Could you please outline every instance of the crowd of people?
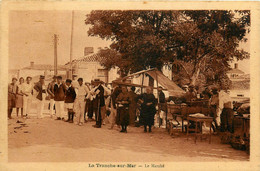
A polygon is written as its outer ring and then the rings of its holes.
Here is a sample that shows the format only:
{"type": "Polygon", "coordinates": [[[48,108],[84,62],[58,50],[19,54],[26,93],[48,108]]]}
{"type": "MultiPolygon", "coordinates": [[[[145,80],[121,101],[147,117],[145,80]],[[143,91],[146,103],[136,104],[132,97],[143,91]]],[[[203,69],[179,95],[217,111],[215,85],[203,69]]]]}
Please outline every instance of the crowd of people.
{"type": "MultiPolygon", "coordinates": [[[[157,112],[166,113],[167,111],[167,106],[166,99],[161,87],[158,88],[158,99],[155,98],[152,87],[146,87],[145,93],[137,93],[136,88],[133,86],[118,85],[113,83],[110,86],[106,84],[98,79],[91,81],[91,83],[84,83],[83,78],[78,78],[74,75],[72,80],[68,79],[64,81],[61,76],[54,76],[51,82],[47,85],[46,85],[44,76],[40,76],[39,81],[35,83],[32,83],[32,78],[27,76],[26,81],[21,77],[18,83],[16,78],[13,78],[8,87],[8,118],[11,119],[13,109],[16,108],[17,117],[20,109],[21,113],[21,117],[30,117],[30,111],[32,107],[32,99],[36,96],[37,106],[37,118],[42,118],[43,116],[44,105],[48,102],[49,106],[49,113],[51,117],[57,120],[63,120],[69,123],[74,123],[80,126],[89,121],[96,121],[96,124],[92,126],[99,129],[104,124],[110,124],[109,129],[113,129],[115,125],[121,126],[121,132],[127,132],[128,125],[135,126],[138,117],[138,123],[144,126],[144,132],[152,131],[152,125],[154,125],[154,117],[157,112]]],[[[231,121],[234,114],[233,113],[231,100],[224,96],[228,93],[223,93],[216,88],[210,89],[207,86],[204,91],[198,94],[198,88],[192,86],[184,87],[186,93],[181,103],[189,103],[198,99],[208,99],[209,113],[214,119],[214,125],[213,129],[225,129],[232,130],[230,121],[231,121]]],[[[161,123],[163,117],[160,117],[159,123],[161,123]]],[[[167,102],[171,101],[170,97],[167,102]]]]}
{"type": "MultiPolygon", "coordinates": [[[[110,86],[97,79],[85,84],[83,78],[77,78],[75,75],[72,80],[70,79],[63,80],[61,76],[54,76],[51,82],[47,86],[44,76],[40,76],[39,81],[35,83],[32,83],[32,77],[27,77],[25,83],[23,78],[21,77],[18,84],[16,78],[13,78],[8,87],[8,118],[12,119],[13,108],[16,108],[17,118],[20,110],[21,112],[21,117],[25,117],[29,118],[31,113],[32,103],[33,98],[36,97],[37,105],[37,118],[39,119],[43,118],[44,105],[48,102],[49,108],[49,113],[50,117],[56,120],[61,120],[81,126],[87,122],[94,121],[97,123],[92,127],[99,128],[104,124],[110,124],[109,129],[113,129],[115,125],[122,128],[120,132],[126,133],[128,125],[135,126],[137,118],[142,125],[144,125],[144,132],[151,132],[154,124],[154,116],[156,113],[156,106],[158,101],[153,94],[153,87],[146,87],[145,93],[139,94],[136,93],[136,88],[137,87],[113,84],[110,86]]],[[[159,91],[159,103],[162,108],[165,107],[165,96],[160,86],[159,91]]]]}

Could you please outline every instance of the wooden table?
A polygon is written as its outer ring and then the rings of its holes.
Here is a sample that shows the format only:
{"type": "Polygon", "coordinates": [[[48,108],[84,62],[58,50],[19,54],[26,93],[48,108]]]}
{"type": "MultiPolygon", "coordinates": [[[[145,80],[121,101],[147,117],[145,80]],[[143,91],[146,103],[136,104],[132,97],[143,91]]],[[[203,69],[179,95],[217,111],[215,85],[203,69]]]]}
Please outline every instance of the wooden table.
{"type": "Polygon", "coordinates": [[[185,104],[175,104],[167,103],[167,107],[166,118],[166,124],[167,126],[168,118],[168,113],[172,115],[173,119],[177,121],[178,123],[177,118],[178,117],[180,117],[182,121],[182,132],[184,131],[183,118],[184,116],[182,114],[182,110],[184,107],[185,109],[187,105],[185,104]]]}
{"type": "Polygon", "coordinates": [[[209,139],[209,143],[211,143],[211,124],[213,121],[213,117],[203,116],[205,117],[192,116],[188,116],[187,119],[188,123],[191,121],[195,122],[195,129],[191,129],[189,128],[189,124],[187,126],[187,139],[188,141],[189,131],[195,131],[195,144],[197,139],[198,133],[199,131],[199,133],[202,137],[202,123],[204,122],[208,123],[206,122],[210,123],[210,130],[209,139]],[[198,130],[198,127],[198,123],[200,123],[200,126],[198,130]]]}

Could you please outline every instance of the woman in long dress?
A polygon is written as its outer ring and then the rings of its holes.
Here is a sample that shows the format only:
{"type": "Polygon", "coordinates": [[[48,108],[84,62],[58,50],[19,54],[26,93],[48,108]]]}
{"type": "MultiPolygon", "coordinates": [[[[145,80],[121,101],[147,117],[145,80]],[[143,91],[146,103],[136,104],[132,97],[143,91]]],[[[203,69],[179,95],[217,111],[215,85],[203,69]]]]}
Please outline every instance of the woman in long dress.
{"type": "Polygon", "coordinates": [[[154,126],[154,116],[156,113],[156,106],[155,108],[156,102],[157,102],[155,97],[152,93],[152,89],[151,87],[147,87],[146,89],[146,93],[142,94],[139,98],[139,99],[141,102],[141,111],[140,118],[144,126],[144,132],[147,132],[147,125],[149,128],[149,132],[151,132],[151,128],[153,124],[154,126]]]}
{"type": "Polygon", "coordinates": [[[129,124],[129,109],[130,97],[125,86],[123,86],[122,89],[122,91],[118,96],[116,100],[117,106],[117,124],[120,125],[121,125],[122,129],[120,132],[127,132],[127,127],[129,124]]]}
{"type": "Polygon", "coordinates": [[[24,79],[22,76],[19,80],[19,83],[17,87],[16,96],[16,104],[15,102],[16,106],[16,113],[18,118],[19,110],[20,108],[21,110],[21,117],[23,117],[23,94],[21,90],[22,90],[22,86],[24,83],[24,79]]]}

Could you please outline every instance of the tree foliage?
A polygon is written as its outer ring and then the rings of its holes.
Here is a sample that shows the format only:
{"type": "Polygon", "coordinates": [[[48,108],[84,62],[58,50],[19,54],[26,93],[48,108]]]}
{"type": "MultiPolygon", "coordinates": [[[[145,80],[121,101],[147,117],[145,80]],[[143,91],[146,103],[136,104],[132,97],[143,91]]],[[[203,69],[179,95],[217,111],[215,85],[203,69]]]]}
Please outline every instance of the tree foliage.
{"type": "Polygon", "coordinates": [[[123,73],[134,72],[144,69],[156,67],[160,70],[163,65],[174,66],[181,64],[182,68],[186,71],[185,66],[189,66],[190,71],[187,75],[191,84],[195,84],[201,74],[207,77],[224,77],[225,73],[229,68],[229,61],[236,59],[241,60],[249,57],[249,53],[239,49],[239,42],[248,40],[244,37],[249,32],[250,22],[250,11],[222,11],[218,10],[188,11],[139,11],[93,11],[87,15],[86,24],[92,25],[87,33],[91,36],[97,36],[103,39],[111,40],[113,42],[110,46],[110,49],[104,49],[100,53],[107,58],[102,64],[108,68],[118,66],[123,73]]]}

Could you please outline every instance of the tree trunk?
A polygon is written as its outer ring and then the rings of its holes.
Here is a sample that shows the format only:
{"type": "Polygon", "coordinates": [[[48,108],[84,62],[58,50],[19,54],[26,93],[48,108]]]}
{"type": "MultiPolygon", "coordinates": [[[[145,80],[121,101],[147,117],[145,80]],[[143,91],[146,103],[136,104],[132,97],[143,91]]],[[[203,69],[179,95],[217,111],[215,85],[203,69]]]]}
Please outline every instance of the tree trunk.
{"type": "Polygon", "coordinates": [[[200,68],[201,62],[197,63],[194,67],[194,70],[190,79],[190,85],[191,85],[195,86],[199,76],[200,72],[200,68]]]}

